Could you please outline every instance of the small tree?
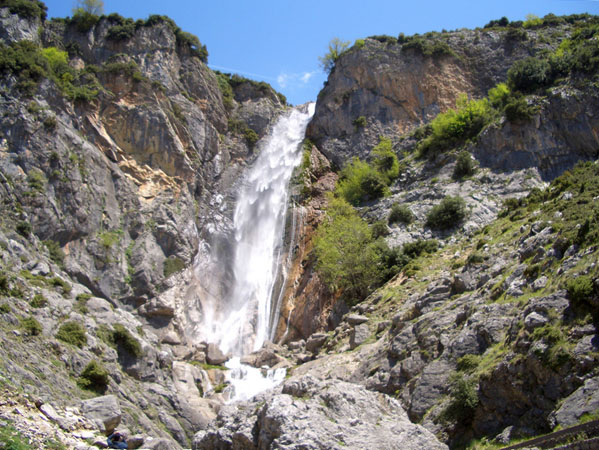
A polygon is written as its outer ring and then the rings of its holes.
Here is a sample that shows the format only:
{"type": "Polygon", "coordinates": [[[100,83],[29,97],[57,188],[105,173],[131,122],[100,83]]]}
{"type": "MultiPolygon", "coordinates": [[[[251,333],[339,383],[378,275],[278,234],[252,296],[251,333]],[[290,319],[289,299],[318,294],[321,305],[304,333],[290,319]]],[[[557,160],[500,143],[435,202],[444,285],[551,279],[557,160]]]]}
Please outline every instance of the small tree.
{"type": "Polygon", "coordinates": [[[78,14],[83,13],[99,16],[104,13],[104,4],[102,0],[77,0],[74,7],[72,11],[74,16],[78,14]]]}
{"type": "Polygon", "coordinates": [[[331,72],[339,56],[349,48],[350,42],[348,41],[343,41],[336,37],[329,42],[328,47],[328,52],[322,56],[318,58],[322,68],[327,74],[331,72]]]}
{"type": "Polygon", "coordinates": [[[465,202],[461,197],[457,196],[455,197],[447,196],[437,205],[433,207],[427,216],[426,225],[435,229],[449,229],[462,221],[467,216],[467,211],[465,202]]]}

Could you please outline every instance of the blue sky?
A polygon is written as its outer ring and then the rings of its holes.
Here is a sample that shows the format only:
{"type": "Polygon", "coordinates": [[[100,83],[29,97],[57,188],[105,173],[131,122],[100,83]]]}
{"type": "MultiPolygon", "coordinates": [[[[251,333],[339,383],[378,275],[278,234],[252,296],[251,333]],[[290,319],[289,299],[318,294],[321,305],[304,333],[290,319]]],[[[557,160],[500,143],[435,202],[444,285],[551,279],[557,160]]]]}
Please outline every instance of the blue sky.
{"type": "MultiPolygon", "coordinates": [[[[586,12],[599,15],[599,0],[403,0],[257,0],[253,1],[231,0],[104,0],[105,14],[116,12],[126,17],[145,18],[151,14],[169,15],[183,30],[196,34],[209,51],[209,66],[214,69],[241,74],[253,79],[267,81],[276,89],[286,95],[290,103],[299,104],[315,99],[326,78],[318,63],[318,57],[326,52],[328,43],[334,36],[349,41],[377,34],[397,35],[401,32],[407,35],[435,31],[482,27],[491,20],[505,16],[512,20],[522,20],[530,13],[541,17],[550,12],[560,15],[586,12]]],[[[45,0],[50,18],[71,16],[74,0],[45,0]]]]}

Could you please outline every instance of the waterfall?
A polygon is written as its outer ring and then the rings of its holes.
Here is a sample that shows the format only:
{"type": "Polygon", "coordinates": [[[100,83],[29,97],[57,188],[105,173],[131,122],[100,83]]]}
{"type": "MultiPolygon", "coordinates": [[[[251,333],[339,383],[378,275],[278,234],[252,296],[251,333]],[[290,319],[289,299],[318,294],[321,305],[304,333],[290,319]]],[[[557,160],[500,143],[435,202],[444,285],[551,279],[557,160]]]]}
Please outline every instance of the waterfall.
{"type": "Polygon", "coordinates": [[[260,348],[266,340],[272,339],[277,325],[282,295],[274,290],[275,284],[282,290],[284,283],[277,283],[277,277],[285,275],[285,269],[281,269],[285,220],[288,204],[288,186],[293,170],[302,160],[301,144],[306,127],[314,111],[314,103],[306,106],[295,108],[280,118],[273,128],[271,134],[260,144],[261,150],[254,164],[248,171],[238,196],[233,219],[234,225],[234,242],[231,283],[224,298],[207,302],[203,307],[202,333],[208,342],[217,343],[222,351],[240,356],[260,348]]]}

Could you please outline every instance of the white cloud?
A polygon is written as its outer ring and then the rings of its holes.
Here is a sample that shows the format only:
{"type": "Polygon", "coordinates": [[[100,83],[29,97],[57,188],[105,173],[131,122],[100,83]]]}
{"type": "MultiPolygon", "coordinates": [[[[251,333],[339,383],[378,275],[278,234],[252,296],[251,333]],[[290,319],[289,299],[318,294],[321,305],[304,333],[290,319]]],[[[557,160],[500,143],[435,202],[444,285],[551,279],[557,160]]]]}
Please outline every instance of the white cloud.
{"type": "Polygon", "coordinates": [[[303,83],[306,84],[315,74],[315,72],[304,72],[301,76],[300,78],[303,83]]]}
{"type": "Polygon", "coordinates": [[[293,73],[281,73],[277,78],[277,83],[280,88],[293,88],[308,84],[312,78],[316,73],[314,70],[313,72],[293,73]]]}
{"type": "Polygon", "coordinates": [[[279,86],[279,87],[283,88],[287,87],[287,85],[292,75],[283,73],[277,77],[277,82],[279,86]]]}

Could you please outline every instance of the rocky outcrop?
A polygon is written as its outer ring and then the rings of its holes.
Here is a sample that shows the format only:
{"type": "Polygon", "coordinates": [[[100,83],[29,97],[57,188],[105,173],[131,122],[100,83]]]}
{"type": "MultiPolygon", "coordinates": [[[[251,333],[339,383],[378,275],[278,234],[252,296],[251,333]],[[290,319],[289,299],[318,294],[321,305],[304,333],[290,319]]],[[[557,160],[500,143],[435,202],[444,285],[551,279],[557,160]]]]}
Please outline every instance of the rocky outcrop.
{"type": "Polygon", "coordinates": [[[540,111],[533,119],[511,123],[506,120],[483,131],[471,150],[473,155],[482,166],[505,172],[526,168],[537,168],[544,180],[550,180],[560,175],[563,171],[572,167],[580,160],[595,160],[599,155],[599,117],[597,93],[595,88],[591,86],[576,88],[569,85],[552,89],[546,99],[540,100],[540,111]]]}
{"type": "Polygon", "coordinates": [[[37,46],[68,50],[68,61],[73,78],[71,86],[60,83],[48,72],[32,85],[31,94],[18,89],[16,75],[3,72],[0,129],[0,198],[5,208],[0,235],[3,278],[13,290],[0,292],[7,300],[2,316],[2,342],[22,341],[2,348],[0,355],[12,384],[31,384],[29,392],[44,399],[57,398],[57,407],[64,408],[86,395],[76,384],[89,362],[96,361],[107,372],[102,392],[119,400],[124,427],[133,427],[157,438],[152,446],[173,449],[187,446],[190,436],[213,419],[219,402],[204,397],[219,378],[187,362],[196,356],[205,363],[205,353],[188,341],[186,309],[177,293],[186,290],[195,273],[190,266],[217,231],[227,236],[239,175],[255,156],[254,148],[242,135],[249,128],[262,138],[285,105],[266,83],[255,89],[249,80],[232,87],[234,98],[224,99],[215,73],[178,37],[176,27],[165,17],[138,23],[125,38],[113,39],[110,31],[121,22],[117,16],[103,17],[87,31],[81,32],[74,20],[42,21],[41,17],[24,17],[0,7],[0,38],[5,44],[30,38],[37,46]],[[54,338],[59,327],[65,320],[83,325],[87,342],[75,347],[54,338]],[[36,338],[21,330],[20,320],[30,318],[36,338]]]}
{"type": "Polygon", "coordinates": [[[422,41],[421,48],[436,46],[443,49],[429,54],[415,46],[390,41],[382,42],[376,39],[365,39],[363,46],[354,46],[338,58],[324,88],[319,95],[314,118],[308,128],[307,135],[330,160],[340,167],[355,155],[364,159],[378,142],[379,135],[399,136],[429,121],[439,113],[454,107],[459,94],[465,93],[472,97],[484,97],[489,89],[499,82],[505,81],[507,71],[515,61],[537,53],[553,45],[538,38],[543,32],[528,30],[515,39],[509,29],[462,30],[446,33],[429,33],[418,38],[422,41]],[[353,122],[363,115],[367,125],[357,125],[353,122]]]}
{"type": "Polygon", "coordinates": [[[250,403],[233,407],[227,406],[222,409],[216,422],[217,428],[199,432],[194,438],[192,449],[230,449],[234,448],[257,449],[277,448],[300,449],[340,449],[344,448],[353,449],[377,448],[382,449],[445,449],[445,445],[439,442],[434,435],[418,425],[412,424],[397,401],[384,395],[370,392],[357,385],[334,380],[321,382],[309,376],[289,380],[276,392],[258,397],[250,403]]]}

